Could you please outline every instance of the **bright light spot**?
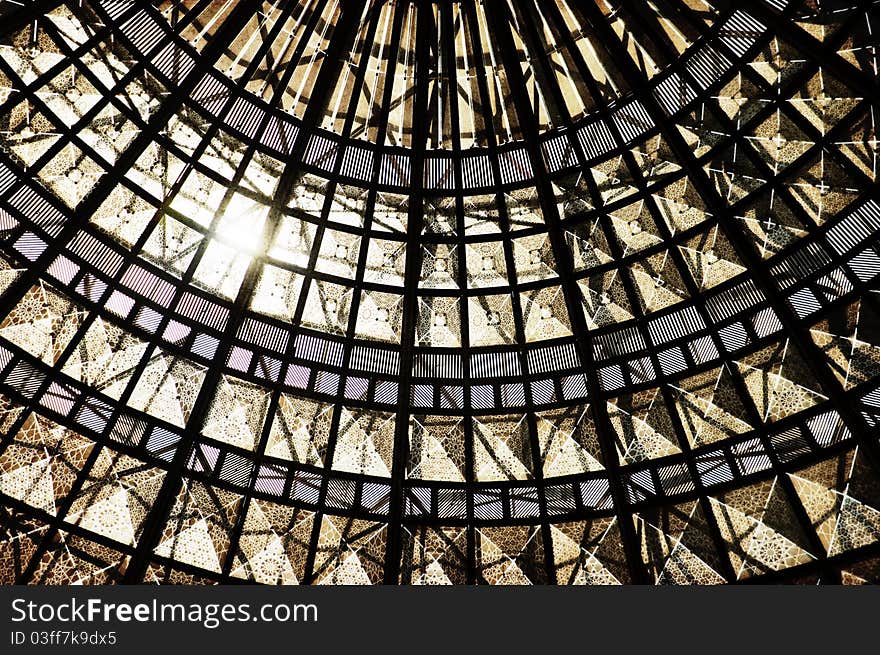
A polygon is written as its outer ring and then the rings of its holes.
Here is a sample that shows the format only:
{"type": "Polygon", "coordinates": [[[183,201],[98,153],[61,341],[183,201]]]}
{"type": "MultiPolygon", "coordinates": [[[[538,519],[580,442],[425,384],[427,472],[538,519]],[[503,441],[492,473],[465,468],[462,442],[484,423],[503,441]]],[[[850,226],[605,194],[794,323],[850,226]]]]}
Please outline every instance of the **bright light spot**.
{"type": "Polygon", "coordinates": [[[216,238],[240,252],[250,255],[255,255],[261,251],[265,222],[269,207],[238,194],[235,194],[231,199],[222,216],[218,221],[215,232],[216,238]]]}

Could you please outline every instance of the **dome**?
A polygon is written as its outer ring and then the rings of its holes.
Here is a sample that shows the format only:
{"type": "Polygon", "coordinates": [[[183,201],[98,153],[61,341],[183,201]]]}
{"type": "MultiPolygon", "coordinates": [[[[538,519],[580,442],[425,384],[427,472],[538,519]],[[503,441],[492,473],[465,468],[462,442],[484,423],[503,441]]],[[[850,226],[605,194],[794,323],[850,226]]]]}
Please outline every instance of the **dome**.
{"type": "Polygon", "coordinates": [[[880,580],[880,207],[877,196],[877,29],[875,14],[856,2],[641,0],[295,0],[271,2],[85,0],[80,3],[44,2],[8,10],[0,26],[0,577],[6,583],[519,584],[712,584],[747,582],[848,583],[880,580]]]}

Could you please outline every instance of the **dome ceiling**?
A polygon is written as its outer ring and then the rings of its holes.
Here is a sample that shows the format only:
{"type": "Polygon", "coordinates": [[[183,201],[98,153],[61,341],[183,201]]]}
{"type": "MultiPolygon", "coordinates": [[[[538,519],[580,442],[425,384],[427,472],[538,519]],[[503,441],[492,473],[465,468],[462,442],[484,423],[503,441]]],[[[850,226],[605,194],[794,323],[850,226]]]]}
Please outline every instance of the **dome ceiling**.
{"type": "MultiPolygon", "coordinates": [[[[524,139],[532,122],[542,131],[579,121],[632,92],[631,68],[639,73],[634,83],[639,87],[675,62],[704,34],[714,32],[719,12],[706,4],[671,1],[663,9],[641,2],[636,14],[609,3],[509,1],[500,3],[367,2],[351,8],[344,2],[264,3],[213,68],[268,103],[303,119],[321,69],[328,61],[324,54],[334,38],[340,43],[341,70],[335,71],[317,126],[340,136],[413,149],[414,124],[426,119],[426,147],[449,150],[483,147],[524,139]],[[427,78],[425,103],[416,107],[417,80],[427,78]],[[513,95],[524,93],[529,109],[518,108],[513,95]],[[268,49],[261,46],[272,28],[277,35],[268,49]],[[344,27],[339,17],[347,11],[344,27]]],[[[230,3],[215,3],[179,32],[199,52],[207,46],[234,6],[230,3]]],[[[170,3],[163,15],[172,26],[183,19],[179,3],[170,3]]],[[[746,22],[741,27],[755,30],[759,25],[746,22]]]]}
{"type": "Polygon", "coordinates": [[[880,371],[880,207],[876,196],[877,14],[872,3],[645,1],[225,1],[137,2],[88,0],[81,3],[37,2],[4,15],[0,53],[0,557],[5,582],[552,584],[876,581],[880,575],[880,371]]]}

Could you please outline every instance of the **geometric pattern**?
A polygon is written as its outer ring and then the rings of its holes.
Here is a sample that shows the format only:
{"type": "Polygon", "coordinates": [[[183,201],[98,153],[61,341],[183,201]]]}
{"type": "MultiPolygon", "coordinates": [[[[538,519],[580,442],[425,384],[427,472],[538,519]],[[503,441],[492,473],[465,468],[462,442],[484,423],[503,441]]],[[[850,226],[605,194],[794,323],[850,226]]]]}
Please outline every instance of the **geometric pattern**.
{"type": "Polygon", "coordinates": [[[878,192],[878,14],[865,3],[792,0],[698,3],[668,0],[473,2],[139,2],[34,0],[0,8],[0,584],[708,584],[743,583],[862,584],[880,582],[880,207],[878,192]]]}

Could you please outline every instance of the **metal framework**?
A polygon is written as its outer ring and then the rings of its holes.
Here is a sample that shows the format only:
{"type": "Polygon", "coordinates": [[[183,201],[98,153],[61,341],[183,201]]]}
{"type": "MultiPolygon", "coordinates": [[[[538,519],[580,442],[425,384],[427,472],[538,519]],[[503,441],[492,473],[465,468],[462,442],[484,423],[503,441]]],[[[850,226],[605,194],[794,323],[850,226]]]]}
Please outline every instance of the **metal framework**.
{"type": "Polygon", "coordinates": [[[877,196],[877,2],[473,0],[58,1],[0,2],[0,579],[17,583],[593,584],[848,583],[880,580],[880,200],[877,196]]]}

